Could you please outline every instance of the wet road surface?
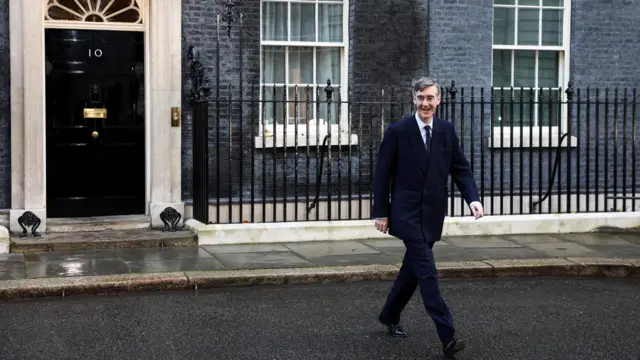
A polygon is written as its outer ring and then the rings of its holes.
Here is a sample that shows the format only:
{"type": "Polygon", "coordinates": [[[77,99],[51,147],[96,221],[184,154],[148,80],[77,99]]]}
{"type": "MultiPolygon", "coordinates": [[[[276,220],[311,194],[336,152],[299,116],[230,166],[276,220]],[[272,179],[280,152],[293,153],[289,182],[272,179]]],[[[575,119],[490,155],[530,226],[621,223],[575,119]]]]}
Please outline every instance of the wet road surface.
{"type": "MultiPolygon", "coordinates": [[[[411,336],[405,339],[390,339],[375,319],[391,284],[386,281],[342,284],[250,287],[174,292],[9,301],[0,302],[0,358],[4,360],[17,359],[268,359],[343,359],[347,360],[402,359],[441,359],[441,351],[433,324],[423,311],[418,291],[403,314],[403,323],[411,336]]],[[[635,360],[640,359],[640,279],[497,279],[475,280],[451,279],[441,281],[443,294],[453,312],[459,335],[468,341],[468,347],[458,359],[525,360],[561,359],[600,360],[606,359],[635,360]]]]}

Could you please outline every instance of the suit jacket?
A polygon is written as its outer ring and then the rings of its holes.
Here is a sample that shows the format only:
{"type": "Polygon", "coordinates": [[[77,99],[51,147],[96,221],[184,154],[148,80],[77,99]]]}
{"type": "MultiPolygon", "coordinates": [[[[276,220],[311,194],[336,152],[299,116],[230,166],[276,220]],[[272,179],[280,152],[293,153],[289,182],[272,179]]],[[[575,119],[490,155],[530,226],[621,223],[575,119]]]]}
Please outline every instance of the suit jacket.
{"type": "Polygon", "coordinates": [[[405,241],[424,241],[431,243],[440,240],[447,208],[448,188],[446,183],[450,174],[468,205],[479,200],[478,191],[469,162],[464,155],[460,146],[458,137],[452,124],[446,121],[434,117],[430,153],[428,154],[415,118],[411,116],[389,126],[385,132],[379,150],[374,178],[374,189],[373,218],[388,218],[389,234],[405,241]]]}

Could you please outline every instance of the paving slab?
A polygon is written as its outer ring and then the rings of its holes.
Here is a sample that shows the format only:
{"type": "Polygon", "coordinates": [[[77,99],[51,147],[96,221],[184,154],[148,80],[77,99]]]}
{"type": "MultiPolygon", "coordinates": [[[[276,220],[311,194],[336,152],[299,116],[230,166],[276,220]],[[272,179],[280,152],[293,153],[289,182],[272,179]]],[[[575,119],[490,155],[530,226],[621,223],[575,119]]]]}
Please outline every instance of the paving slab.
{"type": "Polygon", "coordinates": [[[377,249],[384,248],[389,248],[400,247],[404,248],[404,243],[399,239],[395,238],[392,238],[388,239],[374,239],[360,240],[360,242],[364,244],[372,247],[377,249]]]}
{"type": "Polygon", "coordinates": [[[311,259],[319,257],[342,255],[371,254],[381,254],[378,250],[357,241],[328,241],[326,242],[311,242],[291,243],[287,243],[286,247],[304,257],[311,259]]]}
{"type": "Polygon", "coordinates": [[[482,256],[478,254],[474,254],[466,249],[460,248],[456,246],[450,246],[436,247],[434,246],[433,250],[434,258],[438,261],[466,261],[481,260],[482,256]]]}
{"type": "Polygon", "coordinates": [[[63,261],[55,262],[25,262],[27,278],[44,278],[61,277],[84,276],[115,275],[128,273],[129,269],[126,264],[122,259],[100,259],[96,260],[63,261]]]}
{"type": "Polygon", "coordinates": [[[459,237],[448,237],[446,240],[447,243],[460,247],[465,248],[489,248],[512,247],[522,247],[504,237],[496,236],[485,236],[481,237],[467,236],[461,236],[459,237]]]}
{"type": "Polygon", "coordinates": [[[627,258],[640,258],[640,245],[588,245],[586,247],[603,255],[608,257],[627,258]]]}
{"type": "Polygon", "coordinates": [[[631,245],[633,244],[617,236],[609,234],[599,233],[582,233],[578,234],[558,234],[554,236],[562,241],[567,242],[572,242],[583,245],[631,245]]]}
{"type": "Polygon", "coordinates": [[[310,261],[292,252],[260,252],[258,253],[232,253],[216,254],[216,258],[229,269],[246,269],[269,268],[316,267],[317,265],[310,261]]]}
{"type": "Polygon", "coordinates": [[[317,265],[322,266],[358,265],[379,264],[388,264],[386,265],[396,264],[402,261],[402,257],[385,255],[380,253],[372,253],[368,254],[360,254],[338,255],[329,255],[316,257],[316,256],[307,259],[317,265]]]}
{"type": "Polygon", "coordinates": [[[254,244],[232,245],[204,245],[200,247],[204,249],[208,252],[214,254],[234,253],[271,252],[289,252],[290,249],[281,244],[277,243],[269,243],[265,244],[254,244]]]}
{"type": "Polygon", "coordinates": [[[632,243],[636,245],[640,245],[640,233],[616,233],[615,236],[628,242],[632,243]]]}
{"type": "Polygon", "coordinates": [[[521,248],[496,248],[493,247],[489,248],[465,248],[464,251],[471,255],[465,258],[472,258],[480,260],[503,259],[537,259],[546,257],[544,253],[525,247],[521,248]]]}
{"type": "Polygon", "coordinates": [[[563,257],[574,256],[578,257],[585,256],[596,256],[599,254],[597,252],[586,247],[572,242],[561,242],[557,243],[532,243],[526,244],[527,247],[537,251],[545,254],[551,257],[563,257]]]}
{"type": "Polygon", "coordinates": [[[564,242],[556,237],[552,235],[540,234],[528,234],[526,235],[508,235],[503,237],[515,243],[522,245],[533,243],[553,243],[564,242]]]}
{"type": "Polygon", "coordinates": [[[127,261],[125,262],[131,273],[149,273],[168,272],[191,271],[203,271],[222,270],[226,268],[220,261],[214,258],[193,258],[189,259],[172,260],[154,261],[127,261]]]}

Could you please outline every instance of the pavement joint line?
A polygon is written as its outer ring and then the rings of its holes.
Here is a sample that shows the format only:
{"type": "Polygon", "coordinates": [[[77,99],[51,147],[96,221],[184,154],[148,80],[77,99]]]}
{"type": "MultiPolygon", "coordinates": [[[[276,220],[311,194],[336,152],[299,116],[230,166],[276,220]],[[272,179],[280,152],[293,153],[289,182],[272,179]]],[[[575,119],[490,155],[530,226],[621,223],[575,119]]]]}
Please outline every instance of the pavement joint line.
{"type": "MultiPolygon", "coordinates": [[[[316,267],[251,269],[198,271],[178,271],[172,272],[66,277],[40,278],[4,280],[0,281],[0,300],[41,297],[56,297],[60,296],[151,291],[188,290],[233,286],[274,285],[392,280],[396,277],[400,266],[389,264],[321,266],[316,267]]],[[[570,257],[564,258],[484,260],[482,261],[447,261],[437,262],[439,275],[443,278],[480,278],[553,276],[562,277],[575,277],[640,278],[640,259],[570,257]]]]}

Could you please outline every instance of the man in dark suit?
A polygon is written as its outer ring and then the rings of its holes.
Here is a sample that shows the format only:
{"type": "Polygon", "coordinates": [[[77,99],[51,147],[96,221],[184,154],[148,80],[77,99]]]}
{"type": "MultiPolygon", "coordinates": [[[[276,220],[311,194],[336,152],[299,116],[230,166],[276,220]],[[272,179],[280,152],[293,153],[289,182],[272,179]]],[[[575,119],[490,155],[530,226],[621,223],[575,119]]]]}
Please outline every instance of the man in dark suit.
{"type": "Polygon", "coordinates": [[[392,336],[404,337],[408,335],[399,323],[401,313],[418,285],[427,312],[434,322],[446,357],[451,357],[465,347],[464,341],[455,337],[455,330],[452,316],[440,293],[437,272],[432,249],[435,242],[440,240],[447,208],[447,181],[450,174],[476,219],[483,216],[483,209],[470,165],[463,153],[454,127],[447,121],[433,117],[441,98],[441,88],[432,78],[421,78],[414,83],[413,94],[416,110],[415,114],[389,126],[384,135],[379,151],[374,181],[374,193],[373,216],[377,230],[401,239],[404,243],[406,250],[402,265],[379,317],[392,336]]]}

